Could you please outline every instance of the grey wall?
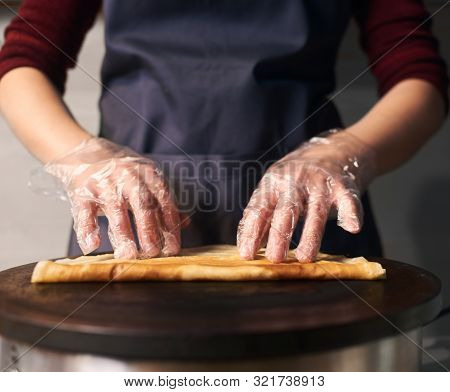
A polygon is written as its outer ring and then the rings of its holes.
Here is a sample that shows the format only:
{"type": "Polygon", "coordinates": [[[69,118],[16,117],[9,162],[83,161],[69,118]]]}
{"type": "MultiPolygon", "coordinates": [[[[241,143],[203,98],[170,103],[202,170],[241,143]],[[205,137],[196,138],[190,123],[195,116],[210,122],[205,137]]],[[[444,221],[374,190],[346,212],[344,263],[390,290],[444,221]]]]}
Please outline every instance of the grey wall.
{"type": "MultiPolygon", "coordinates": [[[[374,208],[381,234],[386,257],[421,266],[435,273],[442,280],[444,289],[444,304],[450,306],[450,122],[448,119],[439,132],[421,150],[414,158],[397,170],[376,180],[370,189],[374,208]]],[[[348,124],[354,122],[367,111],[376,100],[376,88],[372,76],[368,74],[357,81],[336,99],[344,120],[348,124]]],[[[343,86],[364,69],[367,63],[363,53],[357,49],[357,30],[353,24],[347,34],[341,48],[338,69],[339,86],[343,86]]],[[[435,34],[440,38],[442,55],[450,65],[450,6],[447,7],[433,18],[435,34]]],[[[428,333],[450,334],[450,316],[443,320],[435,323],[428,329],[428,333]]],[[[428,9],[432,12],[445,2],[441,1],[427,1],[428,9]]]]}

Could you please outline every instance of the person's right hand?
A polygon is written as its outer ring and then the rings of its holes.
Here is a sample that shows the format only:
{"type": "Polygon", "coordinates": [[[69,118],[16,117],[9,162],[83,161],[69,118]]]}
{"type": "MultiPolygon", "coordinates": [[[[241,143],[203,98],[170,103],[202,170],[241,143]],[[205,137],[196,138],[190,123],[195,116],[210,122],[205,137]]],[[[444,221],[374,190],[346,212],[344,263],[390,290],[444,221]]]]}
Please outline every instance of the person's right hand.
{"type": "Polygon", "coordinates": [[[144,257],[166,256],[178,254],[180,247],[180,215],[173,199],[161,173],[152,160],[139,155],[128,148],[120,146],[101,138],[90,138],[62,157],[48,163],[44,168],[62,181],[71,203],[75,230],[80,247],[85,254],[91,253],[100,246],[100,236],[97,215],[105,214],[109,223],[108,233],[116,258],[135,259],[139,254],[132,230],[128,210],[133,213],[141,250],[140,255],[144,257]]]}

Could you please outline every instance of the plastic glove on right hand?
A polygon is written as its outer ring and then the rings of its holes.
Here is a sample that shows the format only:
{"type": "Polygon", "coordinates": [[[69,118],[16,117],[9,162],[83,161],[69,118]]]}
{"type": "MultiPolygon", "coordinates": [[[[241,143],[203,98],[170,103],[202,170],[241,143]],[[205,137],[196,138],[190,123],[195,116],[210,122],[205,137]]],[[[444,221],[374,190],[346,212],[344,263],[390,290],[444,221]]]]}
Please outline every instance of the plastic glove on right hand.
{"type": "Polygon", "coordinates": [[[91,138],[82,143],[66,155],[47,164],[44,169],[61,180],[64,185],[71,204],[75,230],[80,247],[85,254],[91,253],[100,246],[100,238],[97,214],[105,214],[109,222],[108,233],[116,258],[133,259],[140,256],[135,242],[128,211],[131,210],[134,216],[142,257],[168,256],[177,254],[180,249],[180,215],[162,175],[152,160],[139,155],[128,148],[120,146],[101,138],[91,138]]]}

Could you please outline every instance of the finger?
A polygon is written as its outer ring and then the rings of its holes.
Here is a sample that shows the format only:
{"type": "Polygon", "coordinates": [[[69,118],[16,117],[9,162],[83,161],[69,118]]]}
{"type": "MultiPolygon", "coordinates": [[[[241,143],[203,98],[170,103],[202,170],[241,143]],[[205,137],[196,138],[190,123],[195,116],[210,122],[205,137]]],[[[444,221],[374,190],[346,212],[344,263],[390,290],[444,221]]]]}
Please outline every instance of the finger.
{"type": "Polygon", "coordinates": [[[363,209],[358,195],[354,192],[340,185],[336,190],[336,205],[338,214],[337,215],[337,224],[345,230],[351,233],[357,233],[361,230],[363,222],[363,209]]]}
{"type": "Polygon", "coordinates": [[[115,258],[126,259],[137,259],[138,253],[132,230],[127,207],[124,201],[119,199],[114,199],[105,202],[102,208],[108,220],[108,234],[114,250],[114,254],[115,258]]]}
{"type": "Polygon", "coordinates": [[[266,258],[274,262],[283,262],[287,256],[293,232],[297,224],[300,212],[300,200],[295,200],[283,198],[283,200],[279,200],[273,214],[266,252],[266,258]]]}
{"type": "Polygon", "coordinates": [[[188,227],[191,223],[191,219],[189,215],[185,213],[181,213],[181,212],[179,213],[180,217],[180,221],[181,229],[184,229],[188,227]]]}
{"type": "Polygon", "coordinates": [[[264,233],[261,240],[260,244],[260,248],[267,248],[268,239],[269,235],[270,226],[271,224],[271,220],[267,220],[264,227],[263,232],[264,233]]]}
{"type": "Polygon", "coordinates": [[[135,224],[139,242],[141,249],[141,255],[149,258],[157,256],[160,252],[162,243],[161,239],[160,226],[157,216],[158,212],[157,208],[157,204],[153,197],[147,188],[145,184],[134,183],[131,187],[131,190],[128,186],[125,190],[130,206],[134,216],[135,224]]]}
{"type": "Polygon", "coordinates": [[[97,207],[94,202],[86,200],[78,200],[76,201],[72,201],[72,212],[74,219],[74,228],[80,248],[84,254],[88,254],[97,249],[100,245],[101,240],[97,217],[97,207]]]}
{"type": "Polygon", "coordinates": [[[265,234],[268,230],[270,226],[270,222],[272,215],[272,210],[267,208],[247,207],[244,212],[243,217],[239,223],[238,227],[237,244],[239,249],[240,257],[245,260],[251,260],[255,259],[257,253],[261,246],[262,240],[265,234]]]}
{"type": "Polygon", "coordinates": [[[179,253],[181,245],[181,234],[180,236],[181,225],[179,212],[172,197],[167,185],[159,171],[149,166],[144,172],[144,181],[147,185],[148,188],[159,204],[159,211],[161,216],[162,230],[161,232],[162,236],[163,244],[161,252],[163,256],[171,256],[179,253]]]}
{"type": "Polygon", "coordinates": [[[269,227],[275,205],[275,196],[268,191],[266,192],[264,188],[258,188],[253,194],[243,214],[243,217],[238,225],[237,242],[241,258],[248,260],[254,259],[260,247],[263,238],[269,227]]]}
{"type": "Polygon", "coordinates": [[[307,207],[304,225],[300,241],[295,253],[297,258],[301,262],[312,262],[315,258],[319,250],[330,207],[327,197],[321,194],[310,195],[307,207]]]}

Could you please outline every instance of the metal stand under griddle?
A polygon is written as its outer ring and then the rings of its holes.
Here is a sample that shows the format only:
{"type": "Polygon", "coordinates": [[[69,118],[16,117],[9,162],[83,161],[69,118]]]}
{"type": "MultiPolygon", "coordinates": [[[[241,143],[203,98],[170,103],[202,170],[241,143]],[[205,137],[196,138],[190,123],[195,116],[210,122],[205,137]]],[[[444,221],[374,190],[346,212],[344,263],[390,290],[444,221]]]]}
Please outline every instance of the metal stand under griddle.
{"type": "Polygon", "coordinates": [[[421,358],[421,327],[432,320],[439,312],[441,307],[439,280],[427,271],[402,263],[377,259],[387,270],[388,279],[384,281],[316,281],[240,282],[164,282],[41,284],[33,285],[29,283],[33,265],[18,267],[0,273],[0,333],[3,338],[1,365],[11,371],[207,371],[235,370],[248,371],[335,371],[418,370],[421,358]]]}

